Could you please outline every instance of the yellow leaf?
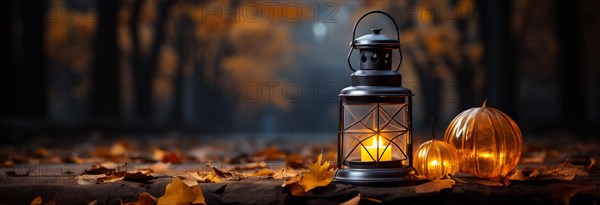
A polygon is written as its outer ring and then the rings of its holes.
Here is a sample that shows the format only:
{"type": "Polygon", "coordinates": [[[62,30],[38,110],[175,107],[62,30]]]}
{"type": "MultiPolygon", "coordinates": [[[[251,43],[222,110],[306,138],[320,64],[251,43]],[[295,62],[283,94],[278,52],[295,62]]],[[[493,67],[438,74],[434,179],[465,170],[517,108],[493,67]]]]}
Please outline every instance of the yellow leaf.
{"type": "Polygon", "coordinates": [[[326,186],[331,182],[334,176],[334,170],[329,167],[330,163],[331,162],[327,161],[321,164],[322,158],[322,153],[319,155],[316,163],[310,165],[309,171],[303,175],[299,183],[304,187],[307,192],[317,187],[326,186]]]}
{"type": "Polygon", "coordinates": [[[454,186],[456,182],[454,180],[450,179],[445,179],[441,180],[436,180],[419,185],[415,187],[415,192],[418,193],[423,193],[438,192],[443,189],[450,188],[454,186]]]}
{"type": "Polygon", "coordinates": [[[165,205],[177,205],[182,204],[180,205],[189,204],[205,204],[204,197],[200,188],[198,185],[192,187],[188,186],[179,179],[177,178],[173,178],[171,183],[166,186],[165,194],[158,199],[158,205],[164,204],[165,205]]]}
{"type": "Polygon", "coordinates": [[[30,204],[33,205],[38,205],[42,204],[42,200],[41,196],[36,197],[30,204]]]}
{"type": "Polygon", "coordinates": [[[310,165],[309,171],[305,173],[299,178],[294,178],[285,181],[283,186],[288,188],[294,196],[303,196],[307,192],[317,187],[326,186],[332,181],[334,174],[334,169],[329,167],[331,162],[327,161],[321,164],[322,158],[322,152],[318,157],[316,162],[310,165]]]}

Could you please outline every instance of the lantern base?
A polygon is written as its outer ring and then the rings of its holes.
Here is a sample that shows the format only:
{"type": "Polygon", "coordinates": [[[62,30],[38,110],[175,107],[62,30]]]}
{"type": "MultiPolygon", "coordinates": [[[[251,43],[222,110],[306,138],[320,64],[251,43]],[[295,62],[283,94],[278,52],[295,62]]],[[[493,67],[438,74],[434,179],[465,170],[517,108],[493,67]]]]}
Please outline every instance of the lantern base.
{"type": "Polygon", "coordinates": [[[361,186],[405,186],[417,184],[424,182],[426,180],[421,180],[417,178],[417,174],[414,168],[410,167],[402,167],[400,168],[373,168],[369,169],[365,168],[344,168],[337,171],[333,180],[334,182],[350,184],[361,186]]]}

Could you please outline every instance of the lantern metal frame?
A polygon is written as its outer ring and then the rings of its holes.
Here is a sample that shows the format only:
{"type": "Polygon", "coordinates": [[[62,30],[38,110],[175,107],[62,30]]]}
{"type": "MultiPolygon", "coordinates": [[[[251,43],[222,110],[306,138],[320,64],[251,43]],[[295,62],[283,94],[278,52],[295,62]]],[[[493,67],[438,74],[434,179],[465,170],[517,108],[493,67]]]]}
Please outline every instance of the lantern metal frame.
{"type": "Polygon", "coordinates": [[[402,61],[402,53],[400,48],[398,27],[394,19],[388,14],[382,11],[370,11],[359,18],[353,29],[353,35],[347,59],[350,68],[353,72],[351,76],[352,84],[341,91],[339,96],[338,153],[337,164],[339,168],[334,177],[335,182],[345,183],[368,186],[402,185],[416,181],[416,172],[412,165],[413,161],[412,142],[412,91],[401,86],[402,77],[398,71],[402,61]],[[386,15],[393,23],[396,29],[396,40],[380,34],[381,29],[371,29],[374,34],[368,34],[355,39],[356,29],[361,20],[367,16],[376,13],[386,15]],[[354,49],[360,49],[361,59],[360,69],[356,70],[352,67],[350,59],[354,49]],[[367,105],[370,110],[357,118],[351,111],[350,105],[367,105]],[[391,69],[393,49],[398,49],[400,60],[395,70],[391,69]],[[369,139],[373,139],[376,144],[375,156],[363,142],[369,139]],[[360,154],[367,153],[372,160],[368,161],[357,160],[356,153],[360,147],[360,154]],[[368,131],[362,132],[356,132],[348,129],[359,123],[368,131]],[[385,110],[384,105],[400,106],[395,112],[390,113],[385,110]],[[373,115],[370,127],[364,124],[363,120],[373,115]],[[345,122],[348,114],[355,120],[348,126],[345,122]],[[393,122],[397,124],[396,129],[383,129],[393,122]],[[383,156],[389,147],[389,160],[381,160],[383,156]],[[404,122],[398,122],[395,117],[401,114],[404,122]],[[380,119],[389,119],[382,128],[380,119]],[[400,152],[401,155],[393,155],[393,148],[397,149],[396,153],[400,152]],[[380,150],[381,141],[384,141],[383,151],[380,150]],[[389,133],[393,133],[393,137],[382,136],[389,133]],[[352,138],[354,141],[347,142],[345,138],[352,138]],[[353,134],[362,135],[362,137],[353,136],[353,134]],[[397,140],[400,136],[404,140],[397,140]],[[399,145],[399,141],[404,143],[399,145]]]}

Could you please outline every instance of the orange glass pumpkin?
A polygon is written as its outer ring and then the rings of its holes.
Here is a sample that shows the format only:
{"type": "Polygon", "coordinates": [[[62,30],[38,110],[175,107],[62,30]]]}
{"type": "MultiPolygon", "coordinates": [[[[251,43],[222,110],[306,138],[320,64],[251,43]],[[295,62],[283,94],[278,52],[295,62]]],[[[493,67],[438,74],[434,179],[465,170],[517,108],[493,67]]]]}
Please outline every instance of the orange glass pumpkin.
{"type": "Polygon", "coordinates": [[[459,158],[457,154],[457,150],[449,144],[443,141],[432,139],[420,145],[415,152],[414,156],[415,156],[413,165],[419,175],[428,179],[432,180],[439,179],[445,176],[450,175],[454,175],[459,169],[459,158]]]}
{"type": "Polygon", "coordinates": [[[460,172],[468,173],[474,176],[485,178],[493,178],[504,177],[515,168],[519,161],[522,151],[522,135],[518,126],[509,116],[497,109],[487,106],[485,101],[481,107],[472,108],[462,112],[454,118],[446,130],[443,140],[456,147],[460,160],[460,172]]]}

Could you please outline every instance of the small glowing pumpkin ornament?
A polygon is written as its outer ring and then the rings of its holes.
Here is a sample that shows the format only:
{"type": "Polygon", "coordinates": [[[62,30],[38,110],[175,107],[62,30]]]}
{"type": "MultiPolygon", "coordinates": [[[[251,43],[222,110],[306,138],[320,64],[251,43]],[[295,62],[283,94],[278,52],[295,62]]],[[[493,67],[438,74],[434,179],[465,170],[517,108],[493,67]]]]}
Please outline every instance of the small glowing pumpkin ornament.
{"type": "Polygon", "coordinates": [[[432,139],[420,145],[415,152],[415,157],[413,165],[419,175],[428,179],[432,180],[439,179],[445,176],[457,174],[456,173],[459,169],[459,157],[455,148],[449,144],[445,142],[440,140],[432,139]]]}
{"type": "Polygon", "coordinates": [[[504,177],[512,171],[519,162],[522,151],[522,135],[520,130],[516,123],[509,116],[497,109],[486,106],[487,99],[481,107],[472,108],[462,112],[453,119],[445,131],[444,140],[457,149],[460,160],[460,172],[467,173],[477,177],[486,178],[500,178],[504,177]]]}
{"type": "Polygon", "coordinates": [[[449,144],[443,141],[435,139],[433,127],[433,119],[432,122],[432,135],[433,139],[425,142],[419,146],[415,152],[414,156],[416,156],[413,165],[420,177],[423,177],[432,180],[439,179],[445,176],[457,174],[459,167],[459,157],[455,148],[449,144]]]}

